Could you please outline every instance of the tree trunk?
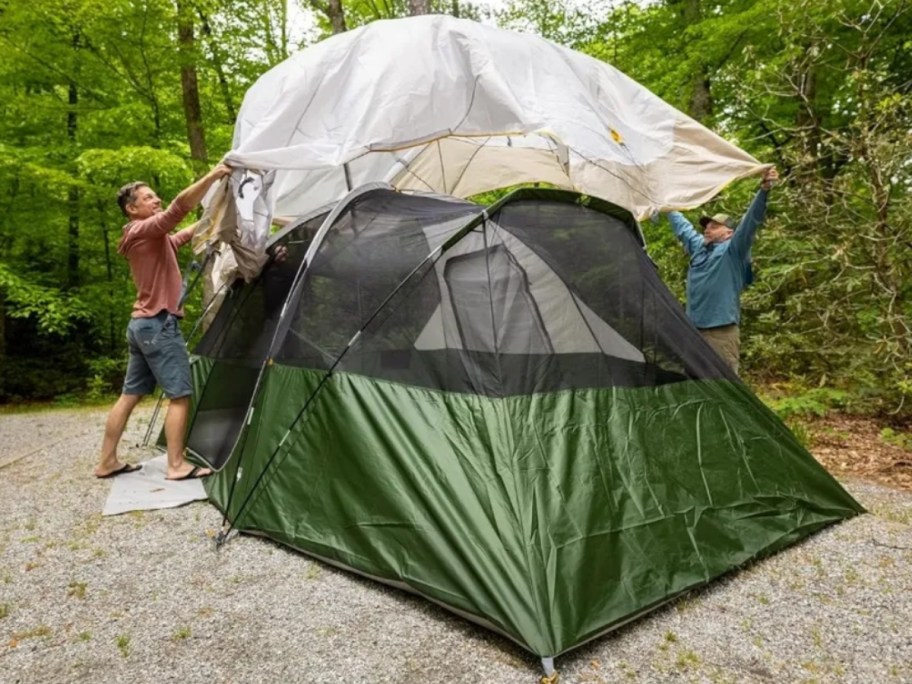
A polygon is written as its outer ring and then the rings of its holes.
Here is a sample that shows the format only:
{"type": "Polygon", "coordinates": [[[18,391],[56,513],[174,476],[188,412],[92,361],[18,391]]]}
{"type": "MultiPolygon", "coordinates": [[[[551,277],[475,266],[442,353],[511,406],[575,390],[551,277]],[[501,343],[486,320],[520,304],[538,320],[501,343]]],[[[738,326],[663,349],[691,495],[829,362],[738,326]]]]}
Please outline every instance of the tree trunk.
{"type": "Polygon", "coordinates": [[[207,15],[200,11],[199,12],[202,30],[207,39],[208,47],[212,54],[213,66],[215,70],[224,106],[226,110],[228,122],[235,123],[237,116],[237,108],[231,93],[231,89],[225,74],[224,61],[218,42],[213,36],[211,26],[207,15]]]}
{"type": "MultiPolygon", "coordinates": [[[[706,122],[712,113],[713,105],[710,88],[711,84],[708,67],[705,63],[701,63],[699,68],[691,75],[689,105],[690,115],[699,122],[706,122]]],[[[698,23],[703,19],[699,0],[685,0],[681,12],[685,27],[698,23]]]]}
{"type": "Polygon", "coordinates": [[[268,7],[263,9],[259,14],[262,22],[262,33],[263,37],[262,46],[266,54],[268,64],[272,65],[277,64],[285,59],[288,56],[282,52],[281,46],[276,43],[271,13],[268,7]]]}
{"type": "Polygon", "coordinates": [[[430,13],[429,4],[429,0],[409,0],[408,4],[409,6],[409,14],[412,16],[424,15],[430,13]]]}
{"type": "MultiPolygon", "coordinates": [[[[79,188],[74,182],[68,189],[68,230],[67,271],[66,282],[69,289],[77,288],[80,283],[79,273],[80,263],[79,234],[79,188]]],[[[79,94],[75,81],[71,80],[68,86],[67,137],[75,159],[76,154],[78,121],[77,108],[79,101],[79,94]]],[[[79,33],[75,33],[72,38],[72,46],[74,51],[79,49],[80,43],[79,33]]]]}
{"type": "Polygon", "coordinates": [[[692,85],[692,95],[690,107],[691,111],[691,116],[698,121],[706,122],[712,114],[713,108],[713,103],[710,90],[711,83],[709,78],[706,74],[706,67],[701,67],[702,74],[698,73],[693,76],[692,85]]]}
{"type": "MultiPolygon", "coordinates": [[[[0,290],[0,368],[7,368],[6,352],[5,309],[5,298],[3,292],[0,290]]],[[[5,374],[0,374],[0,401],[5,395],[4,380],[5,374]]]]}
{"type": "Polygon", "coordinates": [[[114,320],[114,280],[109,233],[106,218],[106,208],[105,203],[99,200],[97,206],[99,214],[99,221],[103,240],[104,248],[106,271],[108,286],[108,292],[110,299],[108,306],[109,350],[112,355],[117,351],[117,341],[114,320]]]}
{"type": "Polygon", "coordinates": [[[195,59],[195,43],[192,16],[188,10],[186,0],[177,2],[178,16],[178,47],[181,58],[181,76],[182,98],[191,157],[198,172],[204,170],[208,163],[208,158],[205,140],[195,59]]]}
{"type": "Polygon", "coordinates": [[[192,163],[197,173],[202,173],[208,167],[208,156],[200,100],[196,64],[197,57],[193,21],[193,16],[188,6],[189,0],[177,0],[178,20],[178,48],[180,52],[182,100],[192,163]]]}
{"type": "Polygon", "coordinates": [[[280,7],[280,35],[282,60],[286,59],[289,55],[288,48],[288,11],[287,0],[282,0],[280,7]]]}
{"type": "Polygon", "coordinates": [[[822,164],[820,143],[822,139],[821,122],[817,109],[817,61],[815,57],[818,49],[812,42],[806,45],[805,59],[797,65],[794,80],[798,104],[795,120],[801,155],[797,168],[796,183],[817,183],[821,181],[823,162],[822,164]]]}
{"type": "Polygon", "coordinates": [[[341,0],[328,0],[327,7],[327,14],[331,23],[333,34],[339,34],[347,30],[343,6],[341,0]]]}
{"type": "Polygon", "coordinates": [[[79,188],[73,184],[68,190],[68,205],[69,209],[68,230],[67,286],[70,290],[80,286],[79,272],[80,268],[80,259],[79,236],[80,231],[79,218],[79,188]]]}

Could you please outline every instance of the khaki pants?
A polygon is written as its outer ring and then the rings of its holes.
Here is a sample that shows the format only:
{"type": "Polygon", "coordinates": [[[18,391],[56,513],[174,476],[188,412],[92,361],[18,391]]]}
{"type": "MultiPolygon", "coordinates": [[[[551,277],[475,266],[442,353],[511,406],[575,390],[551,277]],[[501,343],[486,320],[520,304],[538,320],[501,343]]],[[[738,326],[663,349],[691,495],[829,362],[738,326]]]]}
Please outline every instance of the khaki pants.
{"type": "Polygon", "coordinates": [[[737,376],[739,369],[740,339],[739,325],[735,324],[724,326],[699,330],[701,336],[706,340],[733,371],[737,376]]]}

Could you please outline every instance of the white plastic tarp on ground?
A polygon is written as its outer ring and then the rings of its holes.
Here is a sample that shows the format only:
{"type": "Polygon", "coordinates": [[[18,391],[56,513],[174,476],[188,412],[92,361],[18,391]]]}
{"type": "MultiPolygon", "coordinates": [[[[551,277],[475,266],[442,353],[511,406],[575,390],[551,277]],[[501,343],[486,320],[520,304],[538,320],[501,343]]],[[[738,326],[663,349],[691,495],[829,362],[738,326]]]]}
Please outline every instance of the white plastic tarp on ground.
{"type": "Polygon", "coordinates": [[[194,501],[208,499],[200,479],[176,481],[166,479],[167,459],[164,454],[143,463],[141,470],[111,477],[112,486],[102,512],[103,516],[116,515],[132,511],[151,510],[178,507],[194,501]]]}
{"type": "MultiPolygon", "coordinates": [[[[447,16],[431,15],[372,23],[317,43],[268,71],[247,91],[236,125],[234,147],[225,160],[245,171],[258,171],[273,184],[261,199],[272,215],[295,217],[344,196],[350,188],[382,179],[401,189],[442,193],[463,197],[520,183],[540,181],[606,199],[642,218],[657,210],[691,208],[707,201],[732,181],[766,169],[757,160],[677,110],[606,63],[532,35],[522,34],[447,16]]],[[[257,219],[245,241],[263,245],[268,234],[268,217],[257,219]]]]}

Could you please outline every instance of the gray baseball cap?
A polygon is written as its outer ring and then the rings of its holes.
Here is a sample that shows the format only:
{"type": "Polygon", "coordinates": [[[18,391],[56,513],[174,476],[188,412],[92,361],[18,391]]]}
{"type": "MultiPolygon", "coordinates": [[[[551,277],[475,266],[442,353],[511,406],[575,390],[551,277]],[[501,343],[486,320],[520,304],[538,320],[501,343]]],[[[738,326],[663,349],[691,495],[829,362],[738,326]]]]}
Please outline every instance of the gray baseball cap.
{"type": "Polygon", "coordinates": [[[704,216],[699,219],[700,225],[705,229],[710,221],[724,225],[733,230],[735,227],[733,221],[729,215],[720,213],[712,216],[704,216]]]}

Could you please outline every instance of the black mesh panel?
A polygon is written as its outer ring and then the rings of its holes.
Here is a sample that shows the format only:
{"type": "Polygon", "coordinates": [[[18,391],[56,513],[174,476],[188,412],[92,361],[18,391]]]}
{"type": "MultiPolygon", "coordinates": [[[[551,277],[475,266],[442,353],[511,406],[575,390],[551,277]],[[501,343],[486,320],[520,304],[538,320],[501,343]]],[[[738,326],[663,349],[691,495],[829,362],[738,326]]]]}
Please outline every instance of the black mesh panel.
{"type": "Polygon", "coordinates": [[[261,367],[268,355],[282,308],[288,297],[296,274],[312,238],[325,218],[323,214],[283,232],[275,241],[274,245],[284,245],[288,251],[287,259],[281,263],[272,262],[267,265],[258,279],[248,285],[239,280],[229,291],[213,322],[195,350],[196,354],[214,359],[214,364],[199,399],[197,411],[187,441],[188,448],[200,455],[212,466],[220,468],[228,457],[241,429],[261,367]]]}
{"type": "MultiPolygon", "coordinates": [[[[384,189],[364,194],[347,206],[324,238],[302,284],[296,301],[291,304],[293,313],[276,358],[279,362],[329,370],[354,336],[377,312],[381,321],[391,309],[380,311],[381,306],[446,237],[454,233],[482,209],[471,203],[410,196],[384,189]]],[[[435,289],[412,293],[410,327],[381,332],[385,337],[384,348],[394,351],[407,351],[439,299],[439,293],[435,289]]]]}
{"type": "Polygon", "coordinates": [[[288,331],[282,334],[278,362],[323,369],[332,368],[429,388],[499,396],[585,387],[650,386],[696,378],[734,377],[684,317],[682,307],[667,290],[643,250],[633,220],[621,210],[615,215],[567,201],[568,193],[508,201],[486,221],[477,216],[481,209],[462,203],[376,190],[361,197],[342,213],[322,243],[292,305],[288,331]],[[358,330],[363,333],[346,349],[358,330]],[[444,251],[434,250],[448,240],[444,251]]]}
{"type": "MultiPolygon", "coordinates": [[[[500,225],[534,250],[589,308],[623,338],[642,353],[645,359],[644,370],[655,369],[657,380],[670,374],[693,378],[733,377],[727,367],[712,351],[685,317],[683,309],[666,288],[630,226],[617,218],[580,206],[571,211],[565,204],[534,201],[507,203],[495,218],[500,225]]],[[[613,351],[608,347],[604,352],[611,357],[613,351]]]]}

